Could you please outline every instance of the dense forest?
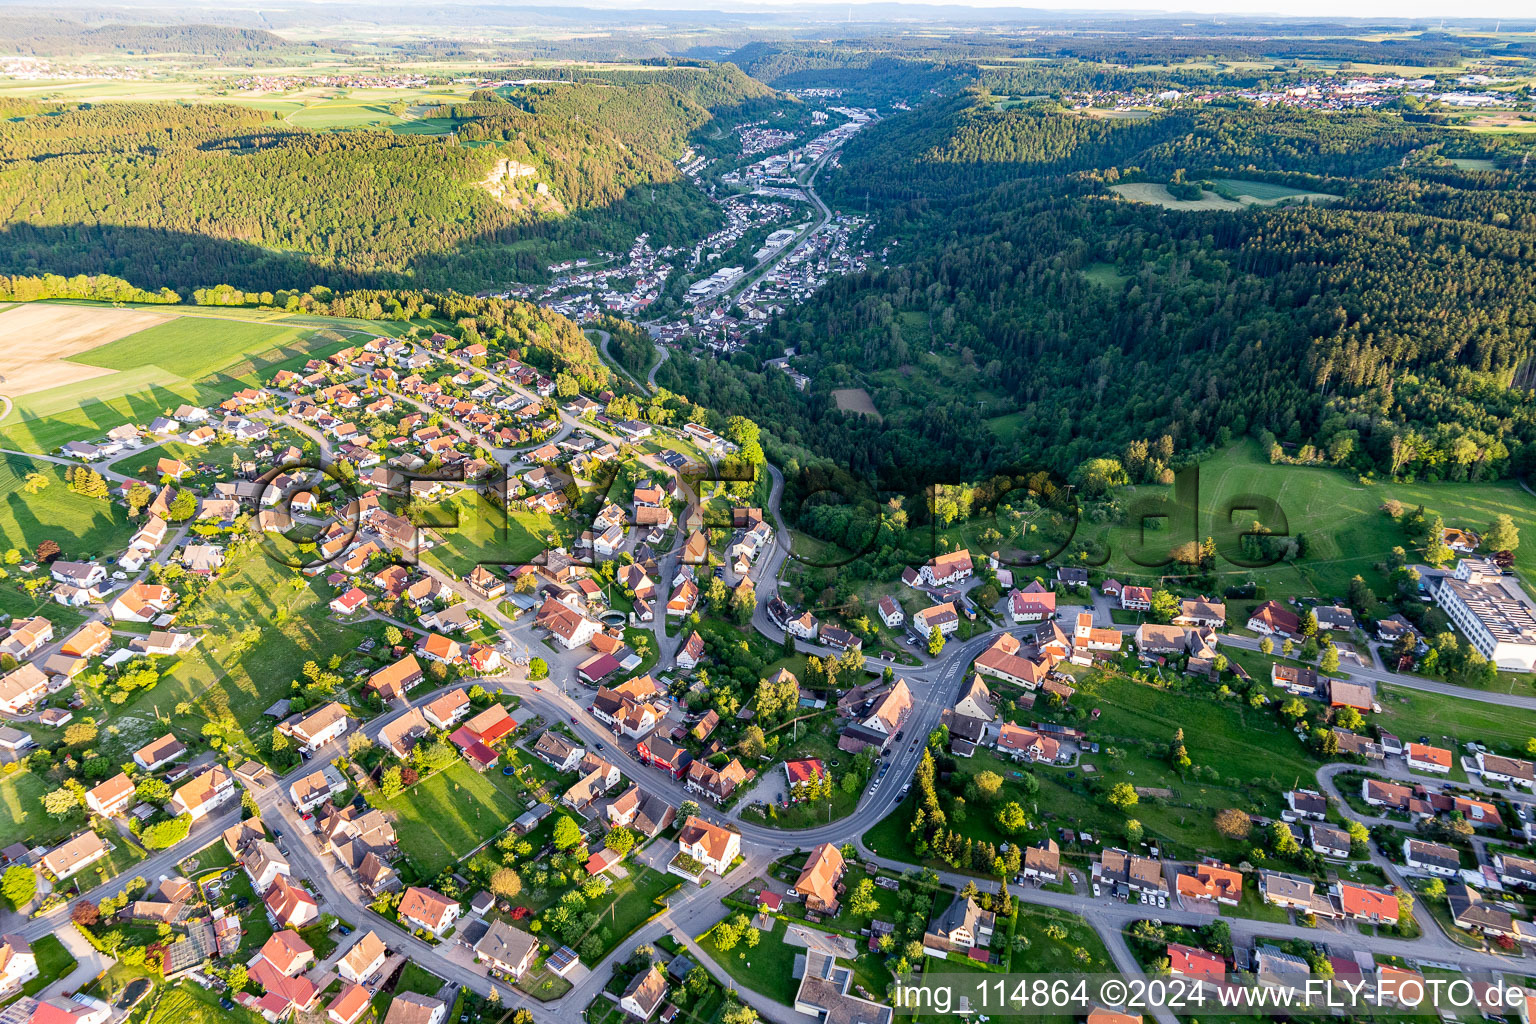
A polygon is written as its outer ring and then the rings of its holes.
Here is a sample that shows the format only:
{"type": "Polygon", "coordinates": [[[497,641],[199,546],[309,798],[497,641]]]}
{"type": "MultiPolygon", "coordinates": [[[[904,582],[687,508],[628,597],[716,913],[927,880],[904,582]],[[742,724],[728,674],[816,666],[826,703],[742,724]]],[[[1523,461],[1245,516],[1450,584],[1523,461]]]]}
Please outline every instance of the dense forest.
{"type": "Polygon", "coordinates": [[[904,248],[903,263],[832,281],[813,299],[779,318],[752,349],[726,359],[663,363],[658,381],[714,408],[755,415],[791,459],[825,458],[880,486],[969,479],[1000,468],[1043,467],[1063,472],[1140,439],[1170,435],[1183,455],[1255,435],[1283,458],[1438,479],[1480,479],[1536,469],[1536,277],[1529,272],[1536,246],[1535,179],[1495,143],[1480,144],[1499,163],[1464,171],[1444,159],[1467,139],[1390,113],[1344,114],[1211,106],[1137,120],[1100,120],[1035,105],[996,111],[985,95],[970,92],[886,119],[851,141],[827,188],[844,203],[882,202],[881,229],[904,248]],[[1332,206],[1179,212],[1119,200],[1106,186],[1129,177],[1157,182],[1222,174],[1290,183],[1341,196],[1332,206]],[[868,389],[882,419],[839,412],[830,391],[846,386],[868,389]],[[759,367],[791,345],[814,385],[803,394],[781,373],[759,367]]]}
{"type": "Polygon", "coordinates": [[[710,105],[733,111],[772,101],[772,91],[733,68],[656,68],[657,82],[630,85],[582,84],[477,94],[477,101],[433,112],[460,121],[456,137],[365,131],[317,133],[289,126],[268,113],[231,105],[6,103],[0,142],[0,272],[111,273],[147,287],[191,287],[222,280],[247,289],[275,289],[317,279],[335,288],[425,286],[476,291],[544,276],[550,253],[627,247],[638,232],[650,231],[659,244],[687,242],[714,228],[720,214],[699,190],[683,183],[674,163],[689,134],[711,121],[710,105]],[[502,205],[478,185],[501,157],[532,165],[566,213],[557,216],[535,207],[502,205]]]}
{"type": "Polygon", "coordinates": [[[269,32],[256,29],[197,24],[156,26],[115,24],[89,26],[63,18],[13,13],[7,17],[5,33],[0,33],[0,52],[60,56],[113,52],[185,54],[203,56],[231,53],[315,49],[314,44],[291,43],[269,32]]]}

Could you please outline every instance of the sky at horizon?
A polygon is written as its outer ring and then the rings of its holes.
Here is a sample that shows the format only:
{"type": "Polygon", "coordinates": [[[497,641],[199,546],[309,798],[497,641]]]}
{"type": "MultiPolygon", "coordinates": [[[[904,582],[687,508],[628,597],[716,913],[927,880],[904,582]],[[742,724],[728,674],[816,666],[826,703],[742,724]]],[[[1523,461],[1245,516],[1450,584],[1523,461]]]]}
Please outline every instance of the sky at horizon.
{"type": "MultiPolygon", "coordinates": [[[[1462,19],[1473,18],[1505,18],[1529,21],[1536,19],[1536,7],[1528,0],[1476,0],[1472,4],[1458,5],[1439,0],[1243,0],[1118,0],[1091,2],[1080,0],[1031,0],[1022,4],[1013,0],[914,0],[913,6],[971,8],[994,10],[1044,10],[1064,12],[1222,15],[1321,18],[1462,19]]],[[[808,3],[804,0],[598,0],[590,5],[614,9],[687,9],[716,11],[787,10],[815,6],[831,11],[844,6],[852,20],[859,20],[859,8],[879,3],[898,3],[902,0],[848,0],[844,2],[808,3]]]]}

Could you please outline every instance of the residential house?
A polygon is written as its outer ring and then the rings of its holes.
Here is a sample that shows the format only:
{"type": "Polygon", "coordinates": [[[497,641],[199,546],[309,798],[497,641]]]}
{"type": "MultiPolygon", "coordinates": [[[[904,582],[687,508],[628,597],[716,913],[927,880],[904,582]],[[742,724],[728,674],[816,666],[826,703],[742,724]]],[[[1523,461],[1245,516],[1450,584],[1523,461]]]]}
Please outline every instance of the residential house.
{"type": "Polygon", "coordinates": [[[696,793],[717,804],[727,800],[743,782],[747,781],[750,776],[739,760],[733,758],[719,770],[699,760],[692,761],[687,765],[685,787],[688,791],[696,793]]]}
{"type": "Polygon", "coordinates": [[[59,881],[65,880],[106,856],[110,850],[95,831],[86,831],[51,850],[42,858],[41,865],[48,874],[59,881]]]}
{"type": "Polygon", "coordinates": [[[187,751],[186,746],[175,738],[173,734],[168,733],[136,751],[132,759],[144,770],[153,771],[183,756],[187,751]]]}
{"type": "Polygon", "coordinates": [[[460,917],[461,908],[459,903],[429,888],[413,886],[406,889],[398,907],[398,913],[402,921],[411,928],[423,930],[441,940],[460,917]]]}
{"type": "Polygon", "coordinates": [[[332,1024],[356,1024],[371,1007],[370,992],[361,985],[347,982],[327,1006],[326,1019],[332,1024]]]}
{"type": "Polygon", "coordinates": [[[560,772],[572,772],[581,761],[586,752],[584,747],[550,728],[541,735],[532,749],[535,755],[560,772]]]}
{"type": "Polygon", "coordinates": [[[390,953],[383,941],[374,930],[370,930],[360,937],[342,958],[337,962],[336,969],[342,979],[360,985],[365,983],[383,967],[390,953]]]}
{"type": "Polygon", "coordinates": [[[375,671],[369,678],[365,688],[378,694],[382,700],[388,701],[404,698],[408,691],[421,681],[424,674],[421,665],[413,654],[409,654],[385,668],[375,671]]]}
{"type": "Polygon", "coordinates": [[[492,922],[486,932],[473,947],[477,960],[499,974],[520,980],[532,966],[538,950],[538,941],[533,935],[498,918],[492,922]]]}
{"type": "Polygon", "coordinates": [[[426,703],[421,709],[424,719],[433,727],[446,730],[450,728],[469,712],[471,705],[467,693],[461,688],[456,688],[426,703]]]}
{"type": "Polygon", "coordinates": [[[1143,857],[1118,849],[1106,849],[1101,852],[1100,859],[1093,864],[1093,880],[1096,885],[1125,885],[1129,890],[1147,894],[1167,896],[1168,884],[1164,877],[1161,861],[1154,858],[1143,857]]]}
{"type": "Polygon", "coordinates": [[[1406,748],[1406,762],[1409,768],[1416,771],[1439,774],[1447,774],[1451,770],[1453,759],[1453,752],[1447,749],[1419,743],[1409,743],[1406,748]]]}
{"type": "Polygon", "coordinates": [[[48,694],[48,679],[41,669],[30,662],[0,677],[0,710],[13,715],[18,714],[48,694]]]}
{"type": "Polygon", "coordinates": [[[0,997],[8,997],[19,991],[25,983],[39,975],[37,958],[29,942],[19,935],[12,933],[0,937],[0,997]]]}
{"type": "Polygon", "coordinates": [[[678,835],[679,851],[700,863],[705,869],[720,875],[725,874],[741,851],[741,834],[727,827],[715,825],[691,815],[684,823],[678,835]]]}
{"type": "Polygon", "coordinates": [[[131,778],[125,773],[120,773],[113,778],[99,784],[86,792],[85,801],[89,809],[94,813],[103,817],[112,817],[127,809],[135,800],[135,786],[131,778]]]}
{"type": "Polygon", "coordinates": [[[287,875],[278,875],[263,898],[267,912],[280,927],[298,929],[304,927],[319,917],[318,901],[314,895],[302,887],[292,883],[287,875]]]}
{"type": "Polygon", "coordinates": [[[656,1012],[667,994],[667,984],[665,976],[660,969],[653,964],[648,970],[638,973],[625,988],[619,999],[619,1008],[631,1017],[641,1021],[648,1021],[656,1012]]]}
{"type": "Polygon", "coordinates": [[[303,752],[312,753],[329,743],[340,738],[347,730],[349,723],[347,708],[337,702],[333,701],[298,719],[278,727],[296,741],[303,752]]]}
{"type": "Polygon", "coordinates": [[[1241,900],[1243,882],[1241,873],[1225,864],[1213,861],[1206,861],[1195,865],[1189,871],[1182,871],[1177,875],[1175,883],[1176,892],[1181,899],[1236,906],[1241,900]]]}
{"type": "Polygon", "coordinates": [[[237,796],[239,791],[231,774],[220,765],[215,765],[198,774],[191,780],[175,790],[170,803],[170,810],[175,815],[190,814],[194,823],[237,796]]]}
{"type": "Polygon", "coordinates": [[[1257,607],[1246,623],[1247,628],[1262,635],[1295,638],[1300,636],[1300,624],[1298,615],[1274,601],[1268,601],[1257,607]]]}
{"type": "Polygon", "coordinates": [[[13,622],[9,632],[0,641],[0,655],[8,655],[20,662],[31,655],[54,638],[54,628],[52,622],[41,616],[34,617],[13,622]]]}
{"type": "Polygon", "coordinates": [[[1032,580],[1023,590],[1015,589],[1009,595],[1009,604],[1011,617],[1016,624],[1039,622],[1054,618],[1057,612],[1055,592],[1046,588],[1037,580],[1032,580]]]}
{"type": "Polygon", "coordinates": [[[912,626],[921,636],[929,636],[934,628],[938,629],[941,635],[948,636],[957,631],[959,626],[959,616],[953,602],[945,602],[918,611],[912,618],[912,626]]]}
{"type": "Polygon", "coordinates": [[[1352,842],[1348,833],[1342,829],[1316,821],[1310,827],[1310,846],[1313,851],[1326,858],[1340,860],[1347,859],[1351,854],[1352,842]]]}
{"type": "Polygon", "coordinates": [[[796,881],[789,891],[789,895],[802,897],[807,911],[830,916],[837,914],[839,905],[838,893],[845,868],[844,859],[837,846],[830,843],[824,843],[812,849],[796,881]]]}
{"type": "Polygon", "coordinates": [[[1456,849],[1448,846],[1409,837],[1404,839],[1403,850],[1406,866],[1416,872],[1448,878],[1454,878],[1460,871],[1460,857],[1456,849]]]}
{"type": "Polygon", "coordinates": [[[384,1024],[445,1024],[448,1008],[443,1001],[433,997],[410,992],[397,992],[392,998],[384,1018],[384,1024]]]}
{"type": "Polygon", "coordinates": [[[1022,870],[1025,877],[1038,879],[1043,882],[1055,882],[1061,879],[1060,850],[1054,839],[1045,838],[1038,843],[1025,849],[1022,870]]]}
{"type": "Polygon", "coordinates": [[[970,577],[973,573],[972,557],[966,548],[937,556],[923,565],[919,571],[920,577],[925,584],[931,587],[939,587],[951,585],[970,577]]]}
{"type": "Polygon", "coordinates": [[[922,939],[924,953],[945,958],[950,952],[970,954],[971,950],[990,946],[995,924],[995,916],[992,912],[983,910],[973,897],[957,895],[944,912],[932,920],[922,939]]]}

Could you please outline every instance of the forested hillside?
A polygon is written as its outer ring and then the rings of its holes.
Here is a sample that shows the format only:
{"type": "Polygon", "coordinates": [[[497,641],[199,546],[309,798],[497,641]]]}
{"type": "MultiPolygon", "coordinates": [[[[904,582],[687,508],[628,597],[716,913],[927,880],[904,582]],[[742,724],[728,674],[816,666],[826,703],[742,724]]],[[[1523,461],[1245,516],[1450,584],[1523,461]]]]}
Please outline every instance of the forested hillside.
{"type": "Polygon", "coordinates": [[[949,98],[883,121],[851,142],[829,188],[846,205],[882,202],[882,229],[905,247],[902,265],[838,280],[774,324],[754,351],[728,362],[664,363],[658,380],[713,407],[754,413],[779,439],[883,481],[962,480],[1002,466],[1043,466],[1066,472],[1091,457],[1119,454],[1130,442],[1169,434],[1183,455],[1254,434],[1282,458],[1441,479],[1482,479],[1536,467],[1536,274],[1536,176],[1509,158],[1460,171],[1442,158],[1468,139],[1388,113],[1331,114],[1243,108],[1179,110],[1141,120],[1095,119],[1038,105],[996,111],[983,94],[949,98]],[[1156,182],[1224,175],[1288,182],[1341,197],[1332,205],[1181,212],[1121,200],[1106,187],[1129,176],[1156,182]],[[798,347],[797,367],[815,381],[808,393],[797,392],[784,374],[757,369],[787,346],[798,347]],[[866,388],[882,419],[839,412],[831,390],[866,388]]]}
{"type": "Polygon", "coordinates": [[[1142,118],[1107,118],[1065,111],[1045,102],[1002,110],[984,89],[975,89],[884,120],[849,143],[843,162],[845,173],[829,178],[829,186],[842,188],[846,201],[870,192],[876,200],[902,202],[916,198],[952,204],[1011,180],[1076,172],[1136,169],[1166,178],[1176,170],[1203,173],[1222,168],[1349,176],[1375,171],[1442,136],[1435,124],[1411,122],[1392,114],[1369,112],[1323,115],[1306,110],[1229,107],[1178,108],[1142,118]]]}
{"type": "Polygon", "coordinates": [[[649,231],[658,244],[687,243],[714,227],[719,213],[697,189],[683,183],[674,163],[689,135],[711,121],[710,104],[732,112],[769,99],[773,92],[731,67],[632,71],[636,83],[531,87],[430,113],[456,119],[457,137],[367,131],[314,133],[285,124],[269,114],[233,105],[111,104],[64,106],[8,102],[0,139],[0,272],[113,273],[145,287],[193,287],[221,280],[246,289],[275,289],[317,281],[337,287],[428,286],[474,291],[544,275],[549,253],[627,247],[637,232],[649,231]],[[503,157],[531,165],[565,214],[500,204],[478,185],[503,157]]]}
{"type": "Polygon", "coordinates": [[[263,30],[199,24],[158,26],[113,24],[91,27],[64,18],[14,14],[7,16],[5,31],[0,34],[0,52],[57,56],[104,52],[169,53],[196,55],[271,51],[281,49],[314,49],[314,44],[294,44],[263,30]]]}

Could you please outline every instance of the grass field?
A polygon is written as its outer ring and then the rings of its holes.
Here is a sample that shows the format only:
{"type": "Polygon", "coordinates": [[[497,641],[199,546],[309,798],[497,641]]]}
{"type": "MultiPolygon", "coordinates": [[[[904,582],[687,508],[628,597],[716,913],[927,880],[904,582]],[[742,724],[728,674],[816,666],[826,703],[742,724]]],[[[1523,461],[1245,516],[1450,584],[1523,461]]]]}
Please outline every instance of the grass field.
{"type": "Polygon", "coordinates": [[[111,713],[111,722],[127,751],[165,730],[156,715],[169,716],[177,703],[185,701],[194,705],[192,714],[171,719],[183,731],[196,736],[207,717],[228,714],[254,734],[273,723],[262,721],[262,712],[274,701],[289,694],[292,681],[301,679],[303,663],[312,659],[322,664],[334,653],[346,654],[365,637],[364,629],[336,624],[325,615],[329,595],[322,584],[302,577],[268,559],[259,547],[235,558],[232,572],[214,583],[189,615],[184,610],[180,624],[202,635],[202,642],[173,665],[154,688],[139,693],[111,713]],[[261,628],[260,640],[247,651],[239,644],[239,633],[252,625],[261,628]]]}
{"type": "MultiPolygon", "coordinates": [[[[1029,769],[1039,784],[1038,794],[1029,795],[1017,780],[1025,769],[986,750],[962,764],[948,792],[962,793],[966,779],[987,769],[1004,777],[1003,793],[998,802],[1018,800],[1033,826],[1017,837],[999,832],[989,810],[977,807],[968,812],[961,830],[967,837],[995,843],[1031,841],[1056,834],[1057,827],[1091,833],[1106,844],[1122,840],[1127,818],[1141,821],[1148,841],[1158,841],[1167,857],[1213,855],[1242,860],[1250,847],[1223,839],[1212,827],[1215,812],[1230,806],[1272,816],[1282,810],[1281,791],[1311,777],[1318,766],[1293,734],[1279,725],[1272,711],[1255,711],[1239,701],[1223,701],[1196,693],[1171,692],[1103,672],[1081,674],[1075,705],[1099,710],[1099,719],[1088,728],[1089,738],[1105,748],[1100,755],[1084,755],[1080,765],[1068,768],[1039,766],[1029,769]],[[1124,780],[1137,787],[1167,788],[1171,797],[1143,800],[1123,813],[1106,805],[1089,783],[1106,788],[1124,780]],[[1193,765],[1215,772],[1214,777],[1179,777],[1163,755],[1168,742],[1182,726],[1193,765]],[[1108,747],[1120,751],[1120,758],[1109,757],[1108,747]]],[[[908,831],[915,804],[910,800],[864,835],[865,844],[879,854],[916,862],[908,831]]],[[[1017,716],[1026,723],[1040,717],[1031,713],[1017,716]]]]}
{"type": "Polygon", "coordinates": [[[557,532],[556,519],[546,514],[517,509],[502,514],[495,500],[486,498],[475,492],[462,492],[440,502],[437,511],[448,523],[457,518],[457,526],[434,526],[433,531],[442,541],[423,555],[424,560],[446,571],[462,577],[480,563],[525,564],[546,547],[546,537],[557,532]]]}
{"type": "Polygon", "coordinates": [[[203,987],[189,982],[181,981],[165,987],[156,994],[152,994],[141,1006],[154,1005],[143,1019],[143,1024],[261,1024],[263,1019],[256,1013],[238,1006],[226,1011],[218,1003],[218,995],[203,987]]]}
{"type": "Polygon", "coordinates": [[[1130,278],[1119,271],[1113,264],[1105,262],[1096,262],[1085,267],[1079,272],[1083,277],[1092,283],[1118,291],[1130,278]]]}
{"type": "Polygon", "coordinates": [[[78,812],[63,819],[54,818],[46,813],[41,802],[43,796],[55,788],[50,782],[29,771],[14,771],[0,777],[0,845],[23,841],[29,844],[53,845],[80,830],[85,822],[85,814],[78,812]]]}
{"type": "Polygon", "coordinates": [[[1217,179],[1213,182],[1220,188],[1229,191],[1238,197],[1239,202],[1251,201],[1246,204],[1266,206],[1290,199],[1298,199],[1310,202],[1324,202],[1339,199],[1336,194],[1313,192],[1273,183],[1240,179],[1217,179]]]}
{"type": "MultiPolygon", "coordinates": [[[[104,499],[87,497],[69,490],[64,467],[18,455],[0,455],[0,495],[5,495],[0,510],[0,550],[14,548],[30,553],[45,539],[55,540],[68,558],[77,559],[105,553],[115,554],[125,547],[134,530],[124,508],[104,499]],[[35,471],[50,482],[38,494],[27,494],[22,488],[27,477],[35,471]]],[[[0,586],[8,589],[15,584],[11,581],[0,582],[0,586]]]]}
{"type": "MultiPolygon", "coordinates": [[[[1498,513],[1509,513],[1524,536],[1536,536],[1536,501],[1513,481],[1455,484],[1404,484],[1385,481],[1368,487],[1340,470],[1269,464],[1252,443],[1241,443],[1199,463],[1198,520],[1149,535],[1157,544],[1170,546],[1191,539],[1190,531],[1222,541],[1222,506],[1240,495],[1251,494],[1275,498],[1285,515],[1290,535],[1306,534],[1307,554],[1298,561],[1255,570],[1234,566],[1217,556],[1216,575],[1225,584],[1255,579],[1267,587],[1270,599],[1292,595],[1342,598],[1353,575],[1359,574],[1385,594],[1385,581],[1371,567],[1397,545],[1412,546],[1407,535],[1378,509],[1389,497],[1442,515],[1447,525],[1483,529],[1498,513]]],[[[1105,572],[1142,577],[1149,572],[1126,557],[1137,539],[1133,524],[1123,523],[1101,530],[1078,533],[1111,546],[1105,572]]],[[[1516,570],[1529,586],[1536,577],[1536,547],[1526,544],[1516,551],[1516,570]]],[[[1167,497],[1172,488],[1148,485],[1129,489],[1120,497],[1120,507],[1128,509],[1138,497],[1167,497]]]]}
{"type": "Polygon", "coordinates": [[[377,798],[376,805],[393,814],[401,848],[418,870],[433,876],[469,853],[483,841],[501,832],[520,810],[507,795],[488,779],[461,761],[444,771],[425,780],[391,800],[377,798]]]}
{"type": "Polygon", "coordinates": [[[1313,193],[1272,184],[1234,179],[1223,179],[1214,183],[1238,197],[1230,198],[1209,190],[1204,190],[1199,200],[1176,199],[1164,184],[1141,182],[1109,186],[1111,191],[1130,201],[1154,204],[1169,209],[1185,211],[1202,210],[1238,210],[1250,206],[1271,206],[1287,200],[1314,201],[1330,201],[1339,197],[1325,193],[1313,193]]]}
{"type": "Polygon", "coordinates": [[[195,317],[178,317],[70,357],[74,362],[114,370],[130,370],[152,365],[160,367],[184,379],[192,380],[206,376],[238,360],[246,353],[270,350],[293,343],[299,336],[298,330],[280,324],[195,317]]]}

